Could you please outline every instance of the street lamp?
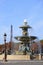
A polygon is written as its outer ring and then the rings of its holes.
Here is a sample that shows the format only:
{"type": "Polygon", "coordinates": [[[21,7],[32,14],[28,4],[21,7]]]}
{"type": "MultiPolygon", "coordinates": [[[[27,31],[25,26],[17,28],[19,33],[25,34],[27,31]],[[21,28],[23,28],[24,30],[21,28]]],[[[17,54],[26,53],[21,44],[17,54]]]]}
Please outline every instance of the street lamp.
{"type": "Polygon", "coordinates": [[[7,61],[7,55],[6,50],[7,52],[6,47],[6,35],[7,37],[6,33],[4,33],[4,37],[5,49],[5,55],[4,60],[7,61]]]}

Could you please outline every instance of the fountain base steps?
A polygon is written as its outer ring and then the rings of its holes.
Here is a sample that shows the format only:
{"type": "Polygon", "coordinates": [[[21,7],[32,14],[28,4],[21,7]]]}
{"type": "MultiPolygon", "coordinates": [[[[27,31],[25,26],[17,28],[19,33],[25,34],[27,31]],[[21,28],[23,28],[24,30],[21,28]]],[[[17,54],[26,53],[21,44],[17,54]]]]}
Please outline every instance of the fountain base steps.
{"type": "MultiPolygon", "coordinates": [[[[30,54],[28,55],[7,55],[7,60],[32,60],[30,58],[30,54]]],[[[41,60],[41,55],[39,53],[36,57],[36,60],[41,60]]],[[[4,60],[4,54],[2,55],[0,55],[0,60],[4,60]]]]}

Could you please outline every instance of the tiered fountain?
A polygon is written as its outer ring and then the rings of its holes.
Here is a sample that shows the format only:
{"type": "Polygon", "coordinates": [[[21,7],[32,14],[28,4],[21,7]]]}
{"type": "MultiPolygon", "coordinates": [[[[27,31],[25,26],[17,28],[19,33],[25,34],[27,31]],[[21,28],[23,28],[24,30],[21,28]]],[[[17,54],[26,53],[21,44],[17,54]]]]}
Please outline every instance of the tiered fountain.
{"type": "Polygon", "coordinates": [[[22,42],[21,43],[19,50],[23,52],[23,55],[28,55],[26,54],[31,53],[30,44],[32,43],[29,43],[37,38],[38,37],[33,36],[29,36],[28,33],[28,29],[32,29],[31,28],[27,23],[26,19],[25,18],[24,23],[23,25],[18,28],[21,28],[22,30],[22,36],[18,36],[14,38],[17,39],[17,40],[22,42]]]}

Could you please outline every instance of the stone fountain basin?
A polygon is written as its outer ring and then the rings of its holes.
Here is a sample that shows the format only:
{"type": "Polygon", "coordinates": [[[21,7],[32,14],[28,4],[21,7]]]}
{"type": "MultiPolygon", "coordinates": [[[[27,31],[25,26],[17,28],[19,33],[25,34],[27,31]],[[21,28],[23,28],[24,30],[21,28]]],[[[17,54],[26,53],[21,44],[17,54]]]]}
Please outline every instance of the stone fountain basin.
{"type": "Polygon", "coordinates": [[[34,40],[38,38],[35,36],[18,36],[14,38],[17,39],[19,41],[26,41],[27,39],[27,41],[31,40],[29,39],[34,40]]]}

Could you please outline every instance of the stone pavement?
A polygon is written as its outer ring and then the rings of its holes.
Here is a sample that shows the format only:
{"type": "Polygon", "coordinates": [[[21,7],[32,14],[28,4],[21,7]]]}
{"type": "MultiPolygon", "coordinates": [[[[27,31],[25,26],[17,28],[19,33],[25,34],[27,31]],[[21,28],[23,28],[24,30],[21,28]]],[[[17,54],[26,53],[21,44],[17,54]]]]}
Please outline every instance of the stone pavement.
{"type": "Polygon", "coordinates": [[[2,61],[0,61],[0,65],[43,65],[43,61],[24,61],[26,60],[22,61],[12,60],[10,60],[6,62],[2,61]]]}

